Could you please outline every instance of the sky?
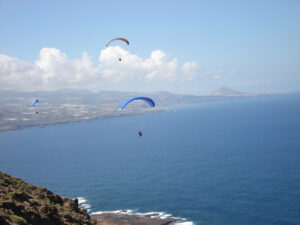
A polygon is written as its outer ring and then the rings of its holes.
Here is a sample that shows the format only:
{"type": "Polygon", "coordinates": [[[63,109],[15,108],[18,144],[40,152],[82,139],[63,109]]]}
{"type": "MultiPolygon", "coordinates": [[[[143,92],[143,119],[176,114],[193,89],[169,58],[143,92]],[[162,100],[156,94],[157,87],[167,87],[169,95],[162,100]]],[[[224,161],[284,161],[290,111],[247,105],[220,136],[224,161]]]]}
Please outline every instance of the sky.
{"type": "Polygon", "coordinates": [[[264,93],[273,92],[291,92],[300,91],[300,1],[254,0],[208,0],[204,1],[198,0],[156,0],[146,1],[130,0],[126,1],[58,0],[32,1],[0,0],[0,90],[20,90],[24,91],[53,90],[65,88],[84,89],[95,91],[108,90],[153,92],[154,91],[167,91],[183,94],[208,94],[223,86],[239,91],[264,93]],[[131,43],[128,45],[120,41],[116,41],[106,48],[106,42],[117,37],[124,37],[131,43]]]}

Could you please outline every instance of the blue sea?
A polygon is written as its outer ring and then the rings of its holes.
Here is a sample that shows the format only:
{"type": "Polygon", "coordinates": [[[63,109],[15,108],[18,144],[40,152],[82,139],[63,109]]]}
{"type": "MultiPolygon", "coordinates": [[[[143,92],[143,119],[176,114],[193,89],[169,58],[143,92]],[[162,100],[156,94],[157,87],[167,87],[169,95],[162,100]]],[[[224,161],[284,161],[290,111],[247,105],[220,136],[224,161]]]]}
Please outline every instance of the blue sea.
{"type": "Polygon", "coordinates": [[[43,128],[38,127],[0,133],[0,170],[21,178],[28,182],[44,186],[58,194],[72,198],[80,197],[81,205],[87,208],[90,213],[105,211],[125,210],[129,213],[163,212],[161,215],[185,218],[185,224],[218,225],[300,225],[300,95],[287,95],[241,99],[203,103],[172,108],[172,112],[111,118],[101,120],[50,126],[43,128]],[[138,137],[137,132],[140,128],[141,120],[143,125],[143,137],[138,137]]]}

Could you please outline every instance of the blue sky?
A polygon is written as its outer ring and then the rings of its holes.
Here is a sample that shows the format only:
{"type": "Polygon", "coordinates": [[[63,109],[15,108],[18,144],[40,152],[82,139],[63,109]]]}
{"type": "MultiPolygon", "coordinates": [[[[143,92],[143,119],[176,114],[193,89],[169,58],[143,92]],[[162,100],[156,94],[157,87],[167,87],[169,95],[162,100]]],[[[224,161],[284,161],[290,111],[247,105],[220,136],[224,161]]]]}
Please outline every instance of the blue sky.
{"type": "Polygon", "coordinates": [[[30,89],[31,85],[40,85],[41,89],[52,89],[65,87],[98,90],[154,91],[163,90],[180,93],[197,94],[207,94],[223,85],[241,91],[264,92],[288,92],[300,90],[300,1],[254,1],[220,1],[90,1],[28,1],[0,0],[0,61],[0,89],[27,89],[23,86],[14,85],[20,82],[30,89]],[[129,46],[120,43],[121,49],[105,49],[106,42],[115,37],[126,37],[130,42],[129,46]],[[115,51],[124,58],[124,68],[116,64],[117,69],[107,60],[115,51]],[[93,64],[83,72],[69,67],[81,68],[88,63],[93,64]],[[173,74],[166,75],[173,67],[169,64],[175,64],[173,74]],[[131,62],[126,62],[126,54],[130,53],[131,62]],[[81,58],[84,51],[88,56],[89,60],[81,58]],[[152,51],[161,51],[155,56],[151,57],[152,51]],[[52,58],[56,57],[62,60],[53,62],[52,58]],[[138,63],[142,63],[136,71],[134,69],[138,63]],[[99,82],[95,80],[98,75],[102,77],[99,82]],[[72,73],[78,73],[77,78],[72,77],[72,73]],[[159,57],[162,62],[153,63],[159,57]],[[36,74],[42,74],[43,78],[39,79],[36,74]],[[78,67],[77,59],[82,59],[78,67]],[[145,61],[152,59],[150,64],[145,61]],[[89,81],[95,85],[89,85],[89,81]]]}

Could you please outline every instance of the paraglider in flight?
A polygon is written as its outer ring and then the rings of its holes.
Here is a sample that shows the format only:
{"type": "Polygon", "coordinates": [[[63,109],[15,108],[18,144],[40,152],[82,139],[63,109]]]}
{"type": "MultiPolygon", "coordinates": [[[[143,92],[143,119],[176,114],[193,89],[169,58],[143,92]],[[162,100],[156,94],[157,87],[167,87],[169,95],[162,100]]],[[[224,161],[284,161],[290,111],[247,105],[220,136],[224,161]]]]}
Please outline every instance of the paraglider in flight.
{"type": "MultiPolygon", "coordinates": [[[[32,106],[35,106],[39,101],[40,100],[36,99],[32,101],[32,106]]],[[[34,112],[37,114],[38,114],[38,111],[34,112]]]]}
{"type": "MultiPolygon", "coordinates": [[[[126,100],[122,103],[120,107],[122,111],[129,103],[130,103],[136,100],[140,100],[144,101],[150,105],[151,107],[155,107],[155,103],[151,98],[145,97],[132,97],[134,98],[130,98],[126,100]]],[[[139,129],[138,134],[141,138],[142,136],[143,135],[141,130],[140,131],[139,129]]]]}
{"type": "Polygon", "coordinates": [[[32,106],[36,105],[35,104],[39,102],[39,101],[40,100],[36,99],[32,101],[32,106]]]}
{"type": "Polygon", "coordinates": [[[122,110],[131,102],[137,100],[142,100],[148,103],[151,107],[155,107],[155,103],[151,98],[145,97],[132,97],[134,98],[130,98],[126,100],[122,103],[120,107],[122,110]]]}
{"type": "MultiPolygon", "coordinates": [[[[125,42],[128,46],[129,45],[129,41],[127,39],[123,38],[115,38],[111,40],[106,44],[106,48],[107,47],[111,44],[110,43],[118,40],[119,41],[125,42]]],[[[119,59],[120,63],[122,59],[120,57],[119,59]]]]}
{"type": "Polygon", "coordinates": [[[106,47],[108,47],[110,43],[117,40],[125,42],[128,46],[129,45],[129,41],[127,39],[123,38],[115,38],[111,40],[106,44],[106,47]]]}

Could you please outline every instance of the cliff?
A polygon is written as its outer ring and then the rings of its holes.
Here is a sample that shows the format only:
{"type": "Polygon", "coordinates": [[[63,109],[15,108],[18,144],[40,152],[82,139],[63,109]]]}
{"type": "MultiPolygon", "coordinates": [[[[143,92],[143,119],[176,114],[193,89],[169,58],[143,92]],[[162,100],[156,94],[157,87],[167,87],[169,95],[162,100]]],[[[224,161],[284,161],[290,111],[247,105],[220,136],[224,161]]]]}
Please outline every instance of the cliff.
{"type": "Polygon", "coordinates": [[[78,201],[63,197],[55,194],[43,187],[34,185],[27,183],[20,179],[9,175],[5,173],[0,172],[0,224],[4,225],[11,224],[55,225],[70,224],[76,224],[97,225],[96,221],[91,219],[86,210],[78,207],[78,201]]]}

